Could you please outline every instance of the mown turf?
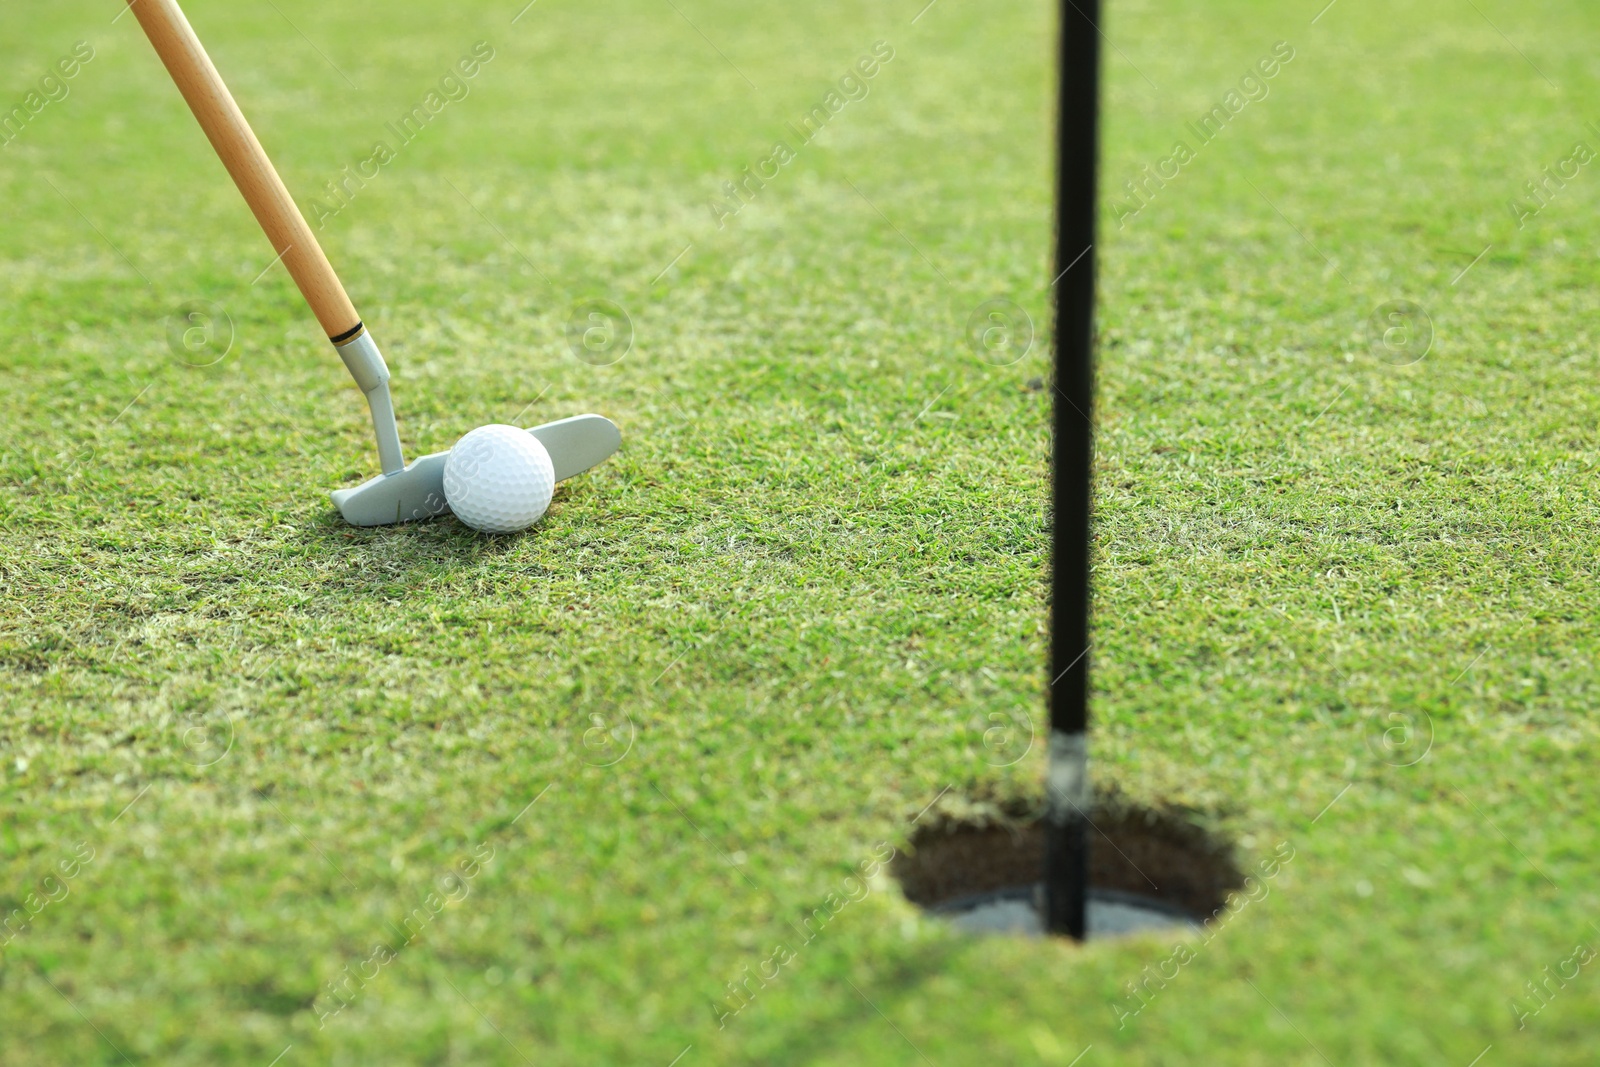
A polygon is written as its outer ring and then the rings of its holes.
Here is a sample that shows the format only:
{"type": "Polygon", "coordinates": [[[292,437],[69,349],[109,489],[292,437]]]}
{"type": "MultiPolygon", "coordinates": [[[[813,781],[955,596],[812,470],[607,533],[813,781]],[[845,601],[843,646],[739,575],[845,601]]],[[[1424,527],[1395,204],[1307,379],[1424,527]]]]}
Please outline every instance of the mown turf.
{"type": "Polygon", "coordinates": [[[115,5],[67,1],[0,12],[6,108],[82,40],[96,55],[0,154],[0,516],[0,913],[22,913],[0,940],[0,1060],[7,1064],[356,1064],[1590,1064],[1600,1017],[1596,803],[1597,304],[1600,180],[1588,164],[1520,224],[1507,202],[1597,134],[1600,14],[1577,3],[1321,2],[1111,2],[1108,12],[1096,704],[1099,772],[1137,800],[1183,804],[1236,841],[1247,870],[1288,848],[1294,857],[1172,976],[1169,939],[1077,947],[963,939],[918,916],[876,866],[932,800],[935,818],[1038,792],[1041,724],[1052,14],[1046,4],[601,4],[517,4],[189,3],[190,16],[306,209],[480,40],[495,50],[477,77],[321,231],[394,370],[404,438],[415,453],[445,448],[472,425],[601,411],[623,426],[624,452],[561,490],[549,518],[524,537],[485,540],[448,520],[379,531],[343,527],[325,495],[376,470],[364,414],[352,387],[136,27],[115,5]],[[710,205],[880,40],[894,57],[749,204],[721,221],[710,205]],[[1038,337],[1016,363],[984,362],[967,342],[968,315],[995,297],[1024,309],[1038,337]],[[574,308],[601,298],[627,310],[633,346],[606,367],[578,360],[567,341],[574,308]],[[1423,306],[1435,336],[1420,362],[1373,347],[1368,316],[1397,298],[1423,306]],[[1295,55],[1208,145],[1188,129],[1281,40],[1295,55]],[[195,300],[223,306],[234,337],[190,350],[169,343],[169,317],[195,300]],[[1115,205],[1182,138],[1195,157],[1133,216],[1115,205]]]}

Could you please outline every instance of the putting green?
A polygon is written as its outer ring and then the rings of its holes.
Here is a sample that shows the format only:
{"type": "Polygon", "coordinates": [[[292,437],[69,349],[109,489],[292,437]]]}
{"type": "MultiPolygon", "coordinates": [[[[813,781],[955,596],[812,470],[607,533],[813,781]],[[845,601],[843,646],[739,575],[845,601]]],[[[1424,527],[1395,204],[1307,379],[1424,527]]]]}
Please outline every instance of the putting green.
{"type": "Polygon", "coordinates": [[[1095,748],[1099,773],[1139,802],[1189,805],[1258,880],[1209,935],[1090,946],[966,939],[920,916],[885,873],[923,810],[954,819],[1039,793],[1042,713],[1053,11],[1046,3],[744,4],[400,3],[192,1],[186,8],[388,356],[407,449],[440,451],[472,426],[601,412],[623,427],[623,451],[558,492],[549,516],[526,537],[483,539],[451,520],[370,531],[341,525],[326,495],[378,471],[363,404],[141,34],[116,4],[67,0],[0,11],[0,595],[0,1027],[3,1064],[584,1064],[1591,1064],[1599,1014],[1596,786],[1597,276],[1597,12],[1574,3],[1109,4],[1104,177],[1095,748]]]}

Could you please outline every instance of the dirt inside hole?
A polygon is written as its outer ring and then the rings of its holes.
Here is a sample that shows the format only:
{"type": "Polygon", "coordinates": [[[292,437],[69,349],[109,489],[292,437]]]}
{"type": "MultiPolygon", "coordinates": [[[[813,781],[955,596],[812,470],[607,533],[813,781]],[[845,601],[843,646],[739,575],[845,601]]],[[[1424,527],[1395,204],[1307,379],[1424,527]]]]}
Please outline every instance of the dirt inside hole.
{"type": "MultiPolygon", "coordinates": [[[[1229,893],[1242,887],[1244,879],[1234,860],[1232,846],[1179,810],[1146,807],[1115,796],[1102,799],[1092,812],[1090,884],[1095,890],[1114,890],[1155,899],[1202,921],[1225,907],[1229,893]]],[[[1036,884],[1040,876],[1044,839],[1039,810],[1019,810],[1020,804],[1010,809],[967,818],[951,818],[932,813],[921,820],[906,849],[897,854],[890,867],[909,901],[930,909],[971,896],[1036,884]]]]}

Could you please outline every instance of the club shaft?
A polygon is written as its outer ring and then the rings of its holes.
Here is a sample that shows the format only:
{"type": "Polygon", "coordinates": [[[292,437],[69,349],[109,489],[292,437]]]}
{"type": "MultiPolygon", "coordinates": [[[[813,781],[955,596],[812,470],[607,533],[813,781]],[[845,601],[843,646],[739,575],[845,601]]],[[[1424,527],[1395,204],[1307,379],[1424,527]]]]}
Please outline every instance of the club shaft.
{"type": "Polygon", "coordinates": [[[277,253],[331,340],[338,344],[360,335],[362,322],[330,263],[188,21],[175,0],[128,0],[129,6],[277,253]]]}
{"type": "Polygon", "coordinates": [[[1090,849],[1087,743],[1090,650],[1090,577],[1094,391],[1093,340],[1100,61],[1100,0],[1063,0],[1061,10],[1056,243],[1053,271],[1056,318],[1052,502],[1053,530],[1050,593],[1050,760],[1044,873],[1044,919],[1047,930],[1081,940],[1085,936],[1090,849]]]}

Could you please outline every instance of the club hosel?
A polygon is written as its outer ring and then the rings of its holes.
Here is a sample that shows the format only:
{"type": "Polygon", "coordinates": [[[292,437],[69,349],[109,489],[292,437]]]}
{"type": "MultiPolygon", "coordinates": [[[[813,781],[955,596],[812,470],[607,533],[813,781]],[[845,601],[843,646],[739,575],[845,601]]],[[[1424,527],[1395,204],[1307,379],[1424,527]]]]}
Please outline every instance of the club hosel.
{"type": "Polygon", "coordinates": [[[399,439],[389,386],[390,373],[380,352],[369,332],[358,324],[356,336],[334,344],[337,352],[368,401],[383,473],[387,475],[397,473],[405,469],[404,453],[399,439]]]}
{"type": "Polygon", "coordinates": [[[368,331],[358,324],[356,335],[347,340],[334,343],[336,350],[362,392],[367,395],[380,386],[388,384],[390,373],[380,352],[368,331]]]}

